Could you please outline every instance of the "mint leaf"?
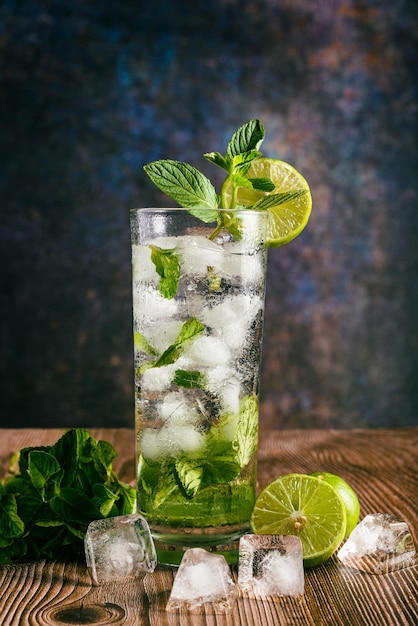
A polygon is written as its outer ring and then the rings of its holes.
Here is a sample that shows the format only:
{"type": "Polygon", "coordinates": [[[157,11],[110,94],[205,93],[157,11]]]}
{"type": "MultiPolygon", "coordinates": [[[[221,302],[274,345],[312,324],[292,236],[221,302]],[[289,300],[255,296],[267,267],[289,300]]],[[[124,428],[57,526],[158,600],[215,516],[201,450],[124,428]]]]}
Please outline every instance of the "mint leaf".
{"type": "Polygon", "coordinates": [[[232,158],[233,168],[233,172],[239,172],[244,176],[248,171],[251,166],[252,161],[257,158],[261,156],[261,152],[254,150],[250,150],[250,151],[242,153],[236,155],[232,158]]]}
{"type": "Polygon", "coordinates": [[[179,386],[187,388],[203,388],[205,384],[205,377],[198,371],[188,371],[179,369],[175,371],[173,382],[179,386]]]}
{"type": "Polygon", "coordinates": [[[93,487],[93,498],[92,500],[94,504],[100,512],[103,517],[106,517],[114,515],[118,515],[117,510],[115,503],[118,497],[118,494],[113,492],[111,489],[104,484],[94,484],[93,487]]]}
{"type": "Polygon", "coordinates": [[[187,496],[191,498],[195,495],[201,484],[204,468],[204,461],[201,459],[196,460],[183,457],[175,462],[176,471],[181,484],[187,496]]]}
{"type": "Polygon", "coordinates": [[[117,479],[116,475],[114,475],[114,479],[117,483],[119,487],[119,498],[117,503],[118,511],[117,515],[126,515],[130,514],[134,512],[136,508],[136,490],[128,484],[122,482],[117,479]]]}
{"type": "Polygon", "coordinates": [[[230,176],[229,179],[230,180],[237,186],[245,187],[245,188],[249,189],[253,189],[253,186],[249,179],[239,173],[235,173],[230,176]]]}
{"type": "Polygon", "coordinates": [[[214,209],[217,205],[217,195],[215,189],[210,181],[200,172],[192,166],[186,163],[168,159],[169,160],[161,160],[150,163],[144,166],[144,170],[155,185],[161,190],[176,201],[179,205],[188,208],[193,208],[200,207],[214,209]]]}
{"type": "Polygon", "coordinates": [[[203,156],[204,158],[230,173],[231,165],[231,159],[227,157],[223,157],[219,152],[212,152],[210,153],[205,153],[203,156]]]}
{"type": "Polygon", "coordinates": [[[265,132],[262,124],[258,119],[253,119],[242,125],[233,135],[228,144],[227,151],[228,155],[233,156],[253,150],[258,150],[265,136],[265,132]]]}
{"type": "Polygon", "coordinates": [[[151,356],[158,356],[158,351],[154,347],[150,345],[144,335],[136,331],[134,334],[134,346],[136,350],[144,352],[151,356]]]}
{"type": "Polygon", "coordinates": [[[61,469],[58,462],[54,456],[44,451],[34,450],[29,454],[28,458],[29,462],[28,467],[28,472],[34,486],[37,490],[42,491],[50,478],[59,473],[61,469]]]}
{"type": "Polygon", "coordinates": [[[275,206],[279,206],[285,203],[298,198],[307,193],[307,189],[302,189],[289,192],[284,192],[263,197],[254,204],[252,208],[255,210],[260,210],[268,208],[275,206]]]}
{"type": "Polygon", "coordinates": [[[94,464],[98,472],[102,473],[103,469],[105,473],[101,475],[109,480],[113,479],[114,475],[112,468],[112,463],[116,456],[116,452],[112,445],[108,441],[99,440],[96,447],[95,451],[94,460],[94,464]]]}
{"type": "Polygon", "coordinates": [[[0,527],[1,531],[0,536],[4,545],[9,545],[10,541],[9,540],[19,537],[25,532],[24,524],[18,513],[16,498],[14,495],[2,495],[0,499],[0,527]]]}
{"type": "Polygon", "coordinates": [[[68,486],[73,484],[79,476],[81,459],[85,447],[90,439],[90,435],[85,429],[70,429],[51,447],[48,449],[55,457],[60,465],[64,470],[64,475],[61,484],[63,486],[68,486]]]}
{"type": "Polygon", "coordinates": [[[161,506],[173,493],[179,491],[179,487],[174,473],[174,466],[165,466],[163,473],[164,478],[159,480],[158,484],[158,488],[154,500],[154,506],[157,508],[161,506]]]}
{"type": "Polygon", "coordinates": [[[254,189],[265,192],[270,192],[274,190],[275,186],[271,179],[267,178],[251,178],[247,179],[251,182],[253,189],[254,189]]]}
{"type": "Polygon", "coordinates": [[[204,330],[203,324],[193,317],[184,323],[178,336],[174,343],[165,350],[159,358],[152,366],[157,367],[174,363],[181,354],[185,342],[196,337],[201,334],[204,330]]]}
{"type": "Polygon", "coordinates": [[[233,442],[233,448],[236,454],[236,458],[241,468],[245,467],[249,462],[257,449],[258,443],[258,402],[256,396],[245,396],[240,403],[239,419],[233,442]]]}
{"type": "MultiPolygon", "coordinates": [[[[194,209],[189,209],[189,213],[202,221],[206,223],[212,223],[217,221],[218,217],[218,210],[208,209],[196,208],[194,209]]],[[[216,202],[216,206],[219,206],[220,202],[220,198],[217,196],[216,202]]]]}
{"type": "Polygon", "coordinates": [[[207,447],[205,453],[205,462],[203,478],[204,483],[209,485],[227,483],[236,479],[240,472],[241,466],[237,460],[235,451],[230,441],[216,441],[209,438],[207,447]]]}
{"type": "Polygon", "coordinates": [[[177,292],[180,276],[180,261],[176,251],[176,249],[164,249],[154,245],[150,244],[149,247],[151,250],[151,260],[154,264],[157,272],[160,277],[158,288],[162,296],[168,299],[173,298],[177,292]]]}
{"type": "Polygon", "coordinates": [[[75,523],[80,524],[86,527],[90,521],[103,517],[91,497],[85,493],[76,488],[63,488],[58,496],[52,499],[50,504],[52,510],[57,516],[60,519],[67,523],[75,523]]]}

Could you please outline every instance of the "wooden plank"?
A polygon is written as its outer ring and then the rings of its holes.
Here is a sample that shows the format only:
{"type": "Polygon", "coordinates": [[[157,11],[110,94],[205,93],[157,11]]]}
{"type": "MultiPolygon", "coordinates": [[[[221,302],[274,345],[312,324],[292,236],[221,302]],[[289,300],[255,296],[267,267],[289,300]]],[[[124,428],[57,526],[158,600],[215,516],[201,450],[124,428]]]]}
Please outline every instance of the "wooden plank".
{"type": "MultiPolygon", "coordinates": [[[[164,610],[175,574],[172,570],[160,568],[141,582],[93,587],[82,558],[78,562],[64,563],[53,561],[0,567],[0,625],[5,626],[62,626],[66,624],[122,624],[128,626],[236,626],[311,625],[320,626],[381,626],[416,625],[418,621],[418,568],[414,567],[382,576],[368,575],[345,567],[334,557],[326,563],[305,573],[305,595],[300,598],[269,598],[263,601],[251,599],[241,591],[232,612],[219,616],[206,609],[196,614],[182,611],[171,613],[164,610]]],[[[359,493],[363,514],[371,512],[391,512],[409,521],[414,538],[417,544],[418,462],[418,427],[397,430],[311,431],[261,432],[259,456],[259,489],[280,474],[291,472],[329,471],[343,475],[359,493]]],[[[0,430],[0,476],[5,474],[12,452],[24,446],[53,444],[64,430],[0,430]]],[[[93,436],[111,441],[119,453],[113,466],[124,481],[134,481],[134,435],[130,429],[90,429],[93,436]]]]}

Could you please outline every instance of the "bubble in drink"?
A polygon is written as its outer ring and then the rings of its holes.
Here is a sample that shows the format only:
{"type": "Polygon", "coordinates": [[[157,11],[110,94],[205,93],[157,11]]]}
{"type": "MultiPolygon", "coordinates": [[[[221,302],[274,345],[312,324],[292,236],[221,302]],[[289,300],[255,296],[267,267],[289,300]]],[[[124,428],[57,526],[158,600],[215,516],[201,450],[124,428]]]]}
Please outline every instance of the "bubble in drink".
{"type": "Polygon", "coordinates": [[[390,514],[377,513],[368,515],[356,526],[343,546],[338,553],[338,559],[348,566],[365,572],[377,574],[399,570],[414,565],[416,561],[416,551],[413,539],[407,523],[390,514]]]}
{"type": "Polygon", "coordinates": [[[237,589],[224,556],[211,553],[201,548],[191,548],[185,552],[176,575],[166,609],[170,611],[184,607],[191,611],[195,610],[206,604],[208,609],[218,613],[223,613],[231,609],[237,595],[237,589]]]}
{"type": "Polygon", "coordinates": [[[292,535],[254,535],[248,534],[241,537],[239,545],[239,559],[238,582],[240,587],[245,591],[255,596],[296,596],[304,593],[304,572],[301,540],[297,537],[292,535]]]}
{"type": "Polygon", "coordinates": [[[92,578],[95,584],[141,579],[148,573],[154,571],[157,562],[154,545],[147,522],[141,515],[137,514],[118,516],[94,521],[89,524],[84,542],[86,562],[92,578]]]}

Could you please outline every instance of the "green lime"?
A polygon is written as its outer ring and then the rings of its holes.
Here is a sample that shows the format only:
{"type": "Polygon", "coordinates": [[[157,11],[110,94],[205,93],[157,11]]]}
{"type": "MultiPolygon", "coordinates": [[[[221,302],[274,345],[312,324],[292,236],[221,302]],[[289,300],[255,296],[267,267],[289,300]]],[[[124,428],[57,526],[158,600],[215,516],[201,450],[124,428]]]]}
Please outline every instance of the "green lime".
{"type": "Polygon", "coordinates": [[[335,552],[344,539],[346,527],[346,511],[344,503],[336,490],[326,482],[319,480],[315,477],[304,474],[288,474],[279,477],[272,482],[261,492],[256,501],[250,521],[252,531],[256,534],[267,534],[296,535],[302,540],[303,558],[305,567],[311,567],[324,562],[335,552]]]}
{"type": "Polygon", "coordinates": [[[358,523],[360,516],[360,504],[356,493],[350,485],[342,478],[334,474],[327,472],[315,472],[310,474],[310,475],[320,479],[331,485],[337,490],[345,505],[346,509],[346,519],[347,517],[345,539],[349,536],[354,528],[358,523]]]}
{"type": "Polygon", "coordinates": [[[231,201],[234,206],[248,206],[252,205],[263,197],[268,195],[300,191],[305,191],[302,195],[266,209],[269,213],[270,218],[269,222],[268,245],[273,248],[286,244],[300,234],[307,224],[312,209],[312,198],[308,184],[302,175],[292,166],[284,161],[268,158],[258,158],[253,161],[249,170],[246,175],[247,178],[270,178],[275,185],[275,189],[271,192],[259,191],[241,186],[235,189],[232,182],[228,181],[222,191],[222,196],[224,200],[224,206],[231,206],[231,201]],[[232,200],[234,192],[237,196],[232,200]]]}

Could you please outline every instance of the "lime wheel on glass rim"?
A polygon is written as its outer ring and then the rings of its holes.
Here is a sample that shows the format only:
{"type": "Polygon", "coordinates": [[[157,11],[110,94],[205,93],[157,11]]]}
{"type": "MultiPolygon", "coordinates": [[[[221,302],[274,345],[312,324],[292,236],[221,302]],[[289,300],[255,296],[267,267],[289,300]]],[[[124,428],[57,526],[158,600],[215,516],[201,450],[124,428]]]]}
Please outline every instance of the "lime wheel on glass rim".
{"type": "Polygon", "coordinates": [[[341,497],[333,486],[316,477],[305,474],[288,474],[279,477],[262,490],[257,499],[253,510],[250,522],[252,531],[256,534],[294,535],[301,538],[304,566],[308,568],[322,563],[332,556],[344,539],[346,531],[346,508],[341,497]]]}
{"type": "Polygon", "coordinates": [[[269,227],[267,245],[271,247],[277,247],[287,244],[300,234],[308,222],[312,207],[312,199],[309,186],[305,179],[292,165],[277,159],[261,157],[254,160],[246,174],[246,178],[269,178],[275,186],[274,190],[270,192],[252,189],[242,186],[235,187],[231,180],[227,179],[222,189],[222,199],[225,207],[240,206],[251,206],[264,197],[283,193],[280,204],[275,204],[265,209],[269,214],[269,227]]]}

